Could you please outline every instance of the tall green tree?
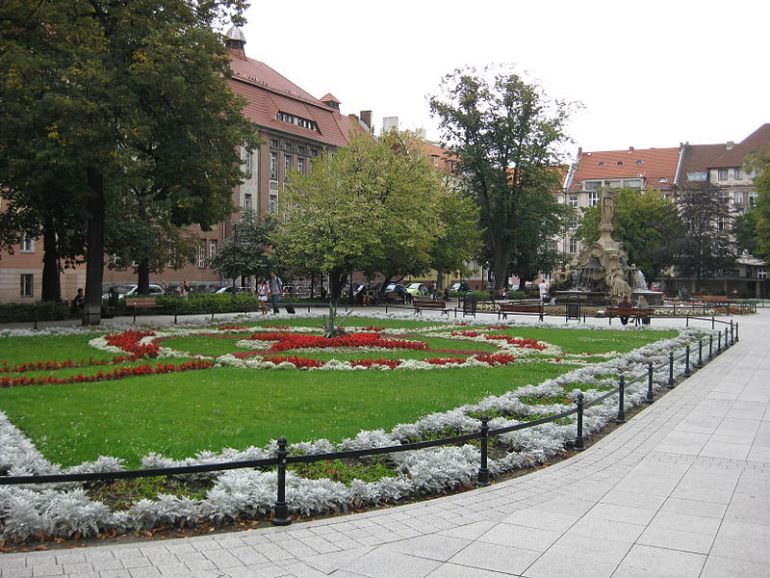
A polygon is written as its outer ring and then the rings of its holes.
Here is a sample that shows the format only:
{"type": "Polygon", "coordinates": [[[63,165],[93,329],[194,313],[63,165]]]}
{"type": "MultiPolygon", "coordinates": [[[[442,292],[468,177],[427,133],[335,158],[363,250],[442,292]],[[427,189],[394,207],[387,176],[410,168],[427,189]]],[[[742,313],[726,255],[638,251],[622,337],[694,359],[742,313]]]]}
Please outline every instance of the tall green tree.
{"type": "MultiPolygon", "coordinates": [[[[623,244],[631,264],[635,264],[648,281],[652,281],[665,269],[674,264],[675,248],[684,234],[684,225],[677,207],[672,201],[665,199],[659,191],[650,190],[642,191],[631,189],[624,189],[619,191],[616,197],[612,223],[613,229],[612,237],[623,244]]],[[[586,245],[594,244],[599,237],[600,210],[598,206],[585,209],[575,235],[586,245]]]]}
{"type": "Polygon", "coordinates": [[[273,239],[281,265],[297,271],[321,271],[329,275],[332,300],[338,300],[346,275],[355,269],[370,274],[378,272],[391,279],[396,274],[424,274],[431,266],[433,247],[445,229],[437,209],[439,202],[446,197],[445,185],[422,153],[419,142],[413,134],[392,131],[375,140],[368,135],[362,135],[351,140],[348,146],[314,162],[310,175],[292,174],[282,197],[277,229],[273,239]]]}
{"type": "Polygon", "coordinates": [[[271,217],[259,218],[252,210],[243,210],[239,221],[233,227],[233,234],[227,238],[217,255],[210,262],[211,266],[224,277],[231,279],[234,286],[238,277],[246,277],[255,276],[263,278],[267,278],[273,259],[270,244],[270,236],[275,227],[275,222],[271,217]]]}
{"type": "Polygon", "coordinates": [[[526,215],[534,213],[534,208],[561,185],[559,175],[553,168],[559,164],[559,146],[568,139],[563,129],[571,108],[567,103],[549,100],[539,86],[527,82],[514,72],[502,71],[489,78],[472,68],[457,70],[444,77],[441,87],[443,94],[429,98],[432,114],[438,117],[443,146],[460,158],[461,170],[466,182],[466,188],[474,197],[480,208],[480,224],[485,233],[484,256],[494,270],[496,288],[504,287],[512,264],[519,262],[517,251],[532,248],[519,237],[529,233],[521,228],[526,215]]]}
{"type": "Polygon", "coordinates": [[[700,187],[685,189],[679,192],[676,199],[679,212],[685,226],[684,235],[674,243],[674,263],[679,276],[694,278],[696,291],[704,290],[703,280],[722,274],[735,266],[737,246],[732,235],[731,214],[729,197],[721,192],[719,187],[706,184],[700,187]]]}
{"type": "Polygon", "coordinates": [[[166,199],[176,223],[198,223],[207,228],[229,211],[231,188],[241,181],[239,145],[255,146],[254,129],[241,113],[242,104],[228,88],[229,60],[221,36],[213,30],[230,21],[241,23],[244,0],[75,0],[65,3],[17,0],[0,3],[0,16],[5,44],[2,57],[0,123],[13,129],[0,136],[0,168],[9,167],[2,183],[18,193],[18,205],[41,209],[35,194],[79,209],[85,237],[87,268],[86,297],[87,319],[99,321],[108,207],[126,195],[152,187],[154,201],[166,199]],[[30,178],[35,172],[62,177],[59,191],[37,185],[30,178]],[[39,51],[52,55],[49,65],[39,51]]]}
{"type": "Polygon", "coordinates": [[[754,227],[755,255],[765,258],[770,258],[770,150],[766,150],[750,156],[746,164],[746,169],[754,174],[754,185],[759,193],[759,197],[756,205],[752,211],[755,222],[754,227]]]}

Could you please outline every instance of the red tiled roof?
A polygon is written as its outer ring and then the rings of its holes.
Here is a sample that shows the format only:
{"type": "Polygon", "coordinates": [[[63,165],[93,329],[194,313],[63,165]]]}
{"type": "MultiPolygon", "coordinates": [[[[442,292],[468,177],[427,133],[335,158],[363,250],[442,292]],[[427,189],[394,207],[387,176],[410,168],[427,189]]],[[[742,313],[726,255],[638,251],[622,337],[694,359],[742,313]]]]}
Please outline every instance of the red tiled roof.
{"type": "Polygon", "coordinates": [[[258,126],[310,139],[336,147],[341,147],[347,144],[352,131],[356,133],[366,132],[359,124],[323,103],[262,62],[247,58],[242,51],[231,50],[231,62],[232,78],[230,82],[231,89],[246,100],[244,114],[258,126]],[[318,131],[278,120],[276,116],[280,111],[316,123],[318,131]]]}
{"type": "Polygon", "coordinates": [[[704,182],[701,180],[692,180],[688,179],[688,174],[703,173],[707,177],[708,168],[713,160],[719,156],[725,149],[725,144],[719,144],[695,145],[685,144],[683,152],[683,162],[681,171],[678,177],[677,185],[686,187],[693,182],[698,183],[704,182]]]}
{"type": "Polygon", "coordinates": [[[582,152],[578,160],[578,165],[569,188],[574,191],[582,190],[582,181],[587,180],[604,180],[640,178],[644,179],[644,187],[648,186],[658,189],[671,187],[674,180],[679,159],[679,147],[670,148],[630,149],[618,151],[608,151],[582,152]],[[660,181],[666,179],[665,183],[660,181]]]}
{"type": "Polygon", "coordinates": [[[709,168],[740,167],[748,154],[759,152],[770,146],[770,123],[766,123],[760,127],[742,141],[733,145],[728,150],[727,145],[722,145],[722,153],[710,161],[709,168]]]}

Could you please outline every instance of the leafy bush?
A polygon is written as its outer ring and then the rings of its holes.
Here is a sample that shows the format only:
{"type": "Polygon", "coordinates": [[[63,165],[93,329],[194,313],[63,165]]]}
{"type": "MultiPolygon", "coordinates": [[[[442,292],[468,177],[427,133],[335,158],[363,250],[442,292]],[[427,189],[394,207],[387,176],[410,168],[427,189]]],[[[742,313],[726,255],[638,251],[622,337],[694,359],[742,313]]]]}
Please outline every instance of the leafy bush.
{"type": "Polygon", "coordinates": [[[40,301],[32,303],[0,304],[0,322],[23,322],[44,321],[61,320],[69,318],[71,313],[70,306],[64,302],[46,302],[40,301]]]}

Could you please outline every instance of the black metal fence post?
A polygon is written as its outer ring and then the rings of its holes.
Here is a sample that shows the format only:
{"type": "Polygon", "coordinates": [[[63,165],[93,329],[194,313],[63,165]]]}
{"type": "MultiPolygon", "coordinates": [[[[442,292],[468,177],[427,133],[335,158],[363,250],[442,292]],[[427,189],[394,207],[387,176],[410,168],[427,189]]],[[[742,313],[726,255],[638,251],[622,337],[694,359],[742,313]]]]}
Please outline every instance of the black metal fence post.
{"type": "Polygon", "coordinates": [[[724,348],[725,350],[728,349],[729,345],[728,334],[728,329],[729,328],[725,327],[724,334],[724,348]]]}
{"type": "Polygon", "coordinates": [[[715,317],[712,313],[711,326],[712,331],[715,327],[715,317]]]}
{"type": "Polygon", "coordinates": [[[722,335],[720,330],[717,334],[718,338],[716,355],[720,355],[722,351],[722,335]]]}
{"type": "Polygon", "coordinates": [[[482,416],[480,429],[481,435],[481,462],[477,478],[477,486],[486,486],[490,485],[487,457],[488,447],[488,433],[489,429],[488,424],[488,416],[482,416]]]}
{"type": "Polygon", "coordinates": [[[274,515],[272,521],[272,525],[283,526],[291,524],[291,519],[288,512],[288,508],[285,491],[286,487],[286,459],[288,452],[286,448],[287,442],[285,437],[278,438],[278,449],[276,453],[279,461],[277,472],[277,499],[274,509],[274,515]]]}
{"type": "Polygon", "coordinates": [[[585,450],[583,434],[583,422],[584,400],[584,396],[583,392],[578,392],[576,404],[577,406],[577,427],[576,438],[574,444],[576,451],[580,452],[585,450]]]}
{"type": "Polygon", "coordinates": [[[713,334],[709,336],[709,346],[708,359],[710,362],[713,358],[713,334]]]}
{"type": "Polygon", "coordinates": [[[700,367],[699,368],[703,366],[703,358],[702,354],[703,346],[702,339],[701,337],[698,341],[698,356],[697,367],[700,367]]]}
{"type": "Polygon", "coordinates": [[[669,371],[668,388],[674,388],[674,353],[672,350],[669,355],[669,371]]]}
{"type": "Polygon", "coordinates": [[[618,410],[617,414],[616,423],[620,424],[625,422],[624,401],[625,379],[623,374],[621,374],[619,379],[618,398],[618,410]]]}
{"type": "Polygon", "coordinates": [[[739,325],[737,321],[735,324],[735,341],[738,342],[739,340],[739,334],[738,327],[739,325]]]}
{"type": "Polygon", "coordinates": [[[684,371],[685,376],[689,376],[691,375],[690,364],[690,346],[688,343],[685,348],[685,373],[684,371]]]}
{"type": "Polygon", "coordinates": [[[649,404],[653,403],[654,399],[653,392],[653,362],[648,362],[648,385],[647,394],[645,402],[649,404]]]}
{"type": "Polygon", "coordinates": [[[734,329],[734,323],[732,319],[730,322],[730,342],[732,346],[735,342],[734,329]]]}

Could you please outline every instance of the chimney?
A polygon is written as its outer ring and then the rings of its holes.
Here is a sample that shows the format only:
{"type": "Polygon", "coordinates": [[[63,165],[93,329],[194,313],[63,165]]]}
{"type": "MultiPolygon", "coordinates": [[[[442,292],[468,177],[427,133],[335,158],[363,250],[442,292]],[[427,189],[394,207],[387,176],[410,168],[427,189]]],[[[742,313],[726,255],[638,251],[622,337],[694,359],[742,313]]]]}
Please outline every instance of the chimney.
{"type": "Polygon", "coordinates": [[[634,152],[634,150],[635,150],[633,146],[629,146],[629,152],[634,152]]]}
{"type": "Polygon", "coordinates": [[[734,141],[727,141],[726,146],[726,150],[731,150],[733,149],[735,144],[734,141]]]}
{"type": "Polygon", "coordinates": [[[360,118],[362,122],[366,124],[367,128],[371,129],[373,125],[372,124],[372,111],[370,110],[363,110],[365,111],[360,111],[360,118]]]}

